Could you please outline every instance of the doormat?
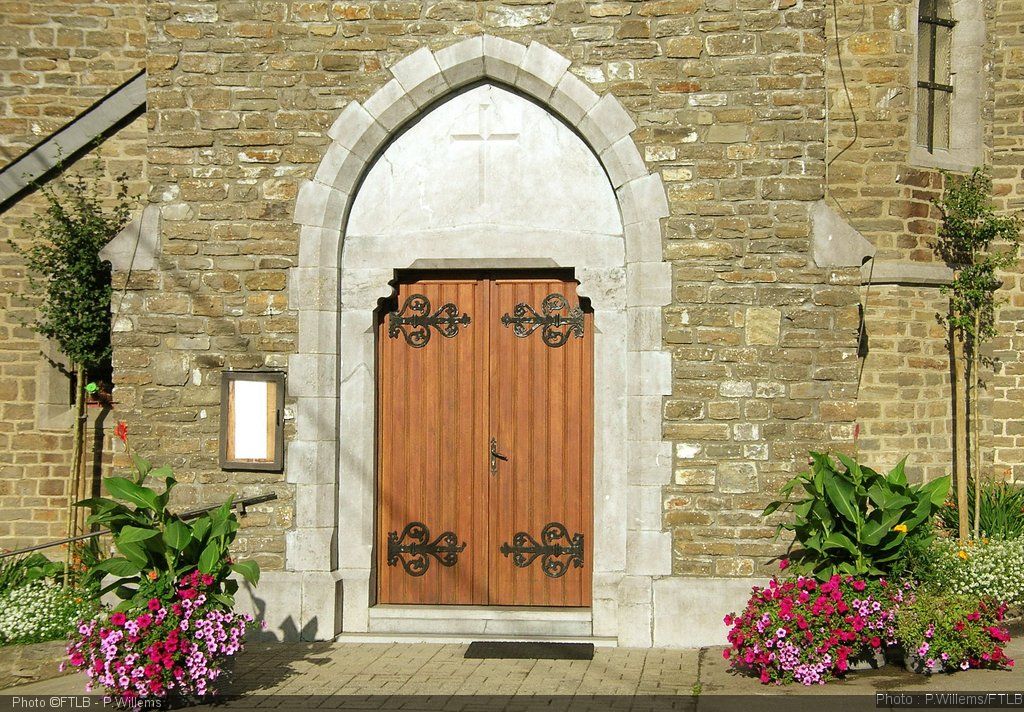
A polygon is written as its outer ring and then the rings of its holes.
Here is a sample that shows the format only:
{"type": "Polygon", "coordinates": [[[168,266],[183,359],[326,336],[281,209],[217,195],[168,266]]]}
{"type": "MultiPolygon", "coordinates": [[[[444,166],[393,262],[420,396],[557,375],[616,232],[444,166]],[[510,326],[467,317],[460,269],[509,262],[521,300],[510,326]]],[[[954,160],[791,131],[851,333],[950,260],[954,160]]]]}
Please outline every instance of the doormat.
{"type": "Polygon", "coordinates": [[[584,643],[528,642],[506,641],[477,641],[471,643],[466,651],[464,658],[483,659],[547,659],[592,660],[594,655],[594,644],[584,643]]]}

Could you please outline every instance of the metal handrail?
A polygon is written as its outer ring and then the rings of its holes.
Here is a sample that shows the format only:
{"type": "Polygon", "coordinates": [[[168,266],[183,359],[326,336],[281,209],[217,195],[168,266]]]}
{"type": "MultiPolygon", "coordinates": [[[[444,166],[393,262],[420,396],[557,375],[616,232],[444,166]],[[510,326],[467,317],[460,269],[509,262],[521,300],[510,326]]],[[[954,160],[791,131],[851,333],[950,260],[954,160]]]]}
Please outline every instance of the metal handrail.
{"type": "MultiPolygon", "coordinates": [[[[87,539],[111,533],[106,529],[93,532],[8,552],[0,553],[0,559],[27,553],[87,539]]],[[[239,500],[232,503],[232,508],[239,507],[242,517],[246,514],[246,507],[253,505],[275,500],[278,498],[276,493],[272,493],[239,500]]],[[[223,505],[211,505],[198,509],[190,510],[178,516],[183,520],[193,519],[207,512],[217,509],[223,505]]]]}

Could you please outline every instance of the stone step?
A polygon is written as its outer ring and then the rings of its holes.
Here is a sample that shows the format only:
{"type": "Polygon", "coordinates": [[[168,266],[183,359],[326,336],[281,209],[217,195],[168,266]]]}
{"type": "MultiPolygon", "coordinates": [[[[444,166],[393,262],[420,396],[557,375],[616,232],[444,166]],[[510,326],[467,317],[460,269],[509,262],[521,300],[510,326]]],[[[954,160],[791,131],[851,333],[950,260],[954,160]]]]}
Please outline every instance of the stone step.
{"type": "Polygon", "coordinates": [[[590,609],[575,608],[570,609],[512,607],[440,606],[412,606],[389,605],[372,607],[369,611],[369,625],[368,634],[454,637],[461,639],[505,638],[547,640],[562,639],[588,639],[592,637],[592,614],[590,609]]]}

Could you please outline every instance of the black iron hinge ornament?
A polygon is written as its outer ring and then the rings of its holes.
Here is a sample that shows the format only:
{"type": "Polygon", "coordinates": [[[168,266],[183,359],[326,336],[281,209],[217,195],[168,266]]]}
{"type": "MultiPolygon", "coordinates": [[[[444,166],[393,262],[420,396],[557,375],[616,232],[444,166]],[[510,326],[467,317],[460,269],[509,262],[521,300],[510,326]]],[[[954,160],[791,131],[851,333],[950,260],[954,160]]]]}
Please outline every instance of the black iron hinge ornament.
{"type": "Polygon", "coordinates": [[[460,326],[468,326],[471,321],[469,314],[460,314],[457,306],[453,303],[446,303],[431,315],[431,303],[425,295],[415,294],[407,298],[399,311],[389,313],[389,323],[388,332],[389,338],[397,338],[401,334],[409,345],[415,348],[421,348],[427,345],[431,336],[431,326],[446,338],[452,338],[457,335],[460,326]]]}
{"type": "Polygon", "coordinates": [[[388,566],[395,566],[401,564],[406,573],[412,576],[423,576],[429,568],[431,555],[443,566],[450,567],[457,563],[459,553],[466,549],[466,543],[459,544],[457,534],[446,530],[431,543],[429,528],[421,522],[411,522],[405,526],[400,536],[396,531],[388,532],[388,566]]]}
{"type": "Polygon", "coordinates": [[[548,577],[557,578],[563,576],[571,565],[578,569],[584,566],[584,538],[582,532],[570,536],[565,526],[558,522],[550,522],[541,530],[541,540],[540,544],[527,532],[518,532],[514,535],[512,545],[504,542],[500,548],[500,552],[507,557],[512,553],[512,564],[522,569],[528,567],[540,556],[543,573],[548,577]],[[569,557],[563,560],[563,556],[569,557]]]}
{"type": "Polygon", "coordinates": [[[582,338],[584,333],[583,310],[578,307],[570,307],[566,297],[558,293],[553,293],[546,296],[541,303],[541,315],[530,304],[520,303],[516,305],[511,315],[507,313],[500,318],[505,327],[511,325],[516,337],[525,338],[540,327],[543,342],[550,347],[561,347],[572,336],[582,338]]]}

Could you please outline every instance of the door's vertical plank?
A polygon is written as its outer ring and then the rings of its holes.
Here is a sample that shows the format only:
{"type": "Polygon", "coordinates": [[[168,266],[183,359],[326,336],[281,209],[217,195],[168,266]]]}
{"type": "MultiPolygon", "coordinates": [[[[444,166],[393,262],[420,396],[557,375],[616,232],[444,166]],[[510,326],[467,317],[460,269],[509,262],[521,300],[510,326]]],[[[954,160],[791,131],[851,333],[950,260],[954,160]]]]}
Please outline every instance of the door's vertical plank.
{"type": "Polygon", "coordinates": [[[430,544],[445,531],[454,531],[460,542],[467,543],[482,496],[477,481],[473,442],[479,438],[478,418],[481,410],[481,395],[472,366],[483,352],[473,329],[479,319],[477,291],[473,280],[421,280],[398,287],[398,309],[411,294],[423,294],[431,303],[431,315],[447,302],[455,303],[460,313],[470,313],[471,325],[461,327],[455,338],[445,338],[434,328],[425,347],[415,349],[402,338],[388,338],[386,315],[378,327],[378,358],[380,366],[378,389],[378,526],[377,530],[378,596],[379,603],[481,603],[475,588],[474,564],[486,566],[486,557],[479,554],[479,546],[465,548],[454,567],[444,567],[433,556],[424,576],[410,576],[401,566],[387,567],[387,532],[400,532],[409,522],[421,521],[430,529],[430,544]]]}
{"type": "MultiPolygon", "coordinates": [[[[571,337],[560,348],[544,343],[541,327],[524,338],[516,338],[511,327],[500,326],[501,315],[514,312],[516,304],[524,301],[541,314],[543,299],[553,293],[562,293],[573,308],[578,304],[575,282],[550,279],[497,279],[491,291],[494,302],[491,311],[495,332],[491,339],[492,382],[493,412],[497,414],[496,429],[511,461],[500,465],[499,483],[492,483],[492,491],[507,493],[509,498],[491,502],[493,520],[501,523],[500,542],[511,542],[515,532],[526,531],[540,543],[542,528],[550,522],[563,522],[570,536],[582,532],[585,542],[584,569],[570,568],[560,579],[544,576],[540,557],[527,568],[515,568],[510,558],[495,555],[491,603],[506,605],[591,605],[591,544],[592,450],[587,441],[593,428],[591,380],[592,339],[589,333],[582,339],[571,337]]],[[[589,317],[584,330],[593,330],[589,317]]]]}
{"type": "Polygon", "coordinates": [[[594,400],[596,384],[594,375],[595,363],[595,314],[589,310],[584,313],[584,337],[580,353],[582,381],[579,387],[582,406],[581,434],[582,444],[578,461],[582,469],[580,474],[579,499],[581,506],[581,529],[587,543],[585,549],[587,558],[581,581],[580,605],[592,606],[594,559],[593,550],[594,516],[594,455],[595,421],[594,400]]]}

